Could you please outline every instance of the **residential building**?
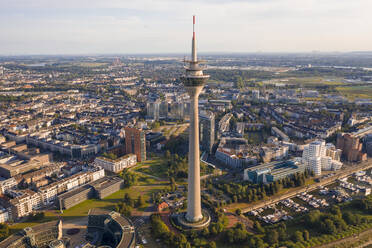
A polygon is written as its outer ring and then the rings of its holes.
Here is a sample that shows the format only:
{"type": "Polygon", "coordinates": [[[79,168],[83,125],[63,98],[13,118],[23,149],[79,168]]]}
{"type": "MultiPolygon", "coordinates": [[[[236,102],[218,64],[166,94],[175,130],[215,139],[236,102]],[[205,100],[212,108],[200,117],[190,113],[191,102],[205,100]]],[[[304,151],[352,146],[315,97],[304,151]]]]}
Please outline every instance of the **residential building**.
{"type": "Polygon", "coordinates": [[[159,120],[159,115],[160,101],[158,100],[154,101],[151,101],[146,104],[146,117],[150,119],[152,119],[156,121],[159,120]]]}
{"type": "Polygon", "coordinates": [[[281,160],[287,157],[288,156],[289,146],[281,145],[277,145],[279,146],[267,146],[261,147],[260,151],[260,155],[264,163],[269,162],[273,160],[281,160]]]}
{"type": "Polygon", "coordinates": [[[347,161],[352,162],[356,162],[366,160],[367,156],[367,154],[362,151],[363,145],[361,141],[360,143],[360,137],[352,134],[346,133],[341,133],[343,134],[338,134],[336,147],[342,150],[342,155],[345,159],[347,161]]]}
{"type": "Polygon", "coordinates": [[[3,223],[8,222],[11,218],[9,211],[1,206],[0,207],[0,223],[3,223]]]}
{"type": "Polygon", "coordinates": [[[146,160],[146,139],[145,132],[142,130],[134,128],[126,127],[125,130],[125,144],[126,154],[135,154],[137,157],[137,162],[141,162],[146,160]]]}
{"type": "Polygon", "coordinates": [[[61,241],[63,232],[62,225],[62,221],[58,220],[54,221],[48,222],[34,226],[25,228],[21,231],[14,234],[4,240],[0,242],[0,247],[15,248],[27,248],[40,247],[61,248],[65,247],[61,241]]]}
{"type": "Polygon", "coordinates": [[[92,182],[101,178],[105,175],[103,167],[94,167],[91,171],[83,172],[78,173],[72,176],[58,181],[42,187],[38,189],[40,195],[43,203],[46,206],[54,203],[58,195],[63,193],[74,189],[85,184],[92,182]]]}
{"type": "Polygon", "coordinates": [[[315,176],[321,175],[322,170],[337,170],[341,168],[343,164],[339,161],[339,157],[340,151],[335,150],[335,147],[330,144],[325,145],[325,141],[321,140],[317,140],[310,143],[304,146],[302,158],[303,163],[307,166],[309,170],[313,172],[315,176]]]}
{"type": "Polygon", "coordinates": [[[200,134],[199,137],[200,141],[201,149],[209,153],[213,152],[212,151],[212,148],[214,144],[215,136],[215,116],[212,112],[208,111],[202,111],[199,115],[199,130],[200,134]]]}
{"type": "Polygon", "coordinates": [[[0,182],[0,192],[1,194],[5,194],[7,190],[14,189],[17,187],[17,182],[14,177],[12,177],[5,180],[1,181],[0,182]]]}
{"type": "Polygon", "coordinates": [[[128,154],[126,155],[116,159],[111,159],[104,157],[97,157],[95,160],[95,164],[100,166],[106,170],[109,171],[117,173],[121,171],[126,168],[129,168],[137,164],[137,156],[134,154],[128,154]]]}
{"type": "Polygon", "coordinates": [[[38,210],[39,209],[43,206],[42,201],[42,200],[39,194],[35,192],[28,189],[20,191],[8,191],[8,194],[14,197],[14,198],[9,201],[9,202],[11,206],[12,218],[14,219],[18,219],[22,217],[27,216],[33,212],[34,210],[38,210]]]}

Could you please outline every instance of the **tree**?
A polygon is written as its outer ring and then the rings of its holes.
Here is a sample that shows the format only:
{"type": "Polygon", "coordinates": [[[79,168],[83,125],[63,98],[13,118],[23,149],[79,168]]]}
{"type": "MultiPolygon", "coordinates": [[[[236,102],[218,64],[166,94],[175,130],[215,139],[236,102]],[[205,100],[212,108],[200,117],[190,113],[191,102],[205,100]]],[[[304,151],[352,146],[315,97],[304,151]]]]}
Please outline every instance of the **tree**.
{"type": "Polygon", "coordinates": [[[175,191],[177,190],[177,186],[174,178],[172,176],[170,179],[170,191],[174,192],[175,191]]]}
{"type": "Polygon", "coordinates": [[[258,221],[255,221],[253,226],[257,231],[257,232],[262,234],[266,231],[265,230],[258,221]]]}
{"type": "Polygon", "coordinates": [[[256,247],[254,248],[265,248],[266,246],[263,240],[259,238],[256,238],[255,244],[256,242],[256,247]]]}
{"type": "Polygon", "coordinates": [[[270,230],[266,232],[265,238],[267,242],[271,245],[278,243],[279,239],[279,235],[277,231],[275,230],[270,230]]]}
{"type": "Polygon", "coordinates": [[[296,231],[294,234],[293,240],[295,241],[293,242],[300,242],[304,241],[303,233],[300,231],[296,231]]]}
{"type": "Polygon", "coordinates": [[[0,225],[0,241],[8,237],[9,235],[9,228],[7,224],[5,223],[1,224],[0,225]]]}
{"type": "Polygon", "coordinates": [[[172,158],[171,157],[171,154],[169,150],[166,150],[165,154],[165,158],[168,159],[172,158]]]}
{"type": "Polygon", "coordinates": [[[130,172],[126,169],[124,170],[120,173],[120,175],[124,180],[124,185],[125,187],[129,187],[136,184],[138,178],[136,174],[130,172]]]}
{"type": "Polygon", "coordinates": [[[240,208],[237,208],[235,211],[235,213],[239,216],[240,216],[242,212],[240,208]]]}
{"type": "Polygon", "coordinates": [[[340,219],[342,216],[342,214],[340,209],[339,206],[335,205],[332,205],[331,210],[330,208],[330,212],[334,215],[338,216],[340,219]]]}
{"type": "Polygon", "coordinates": [[[208,237],[210,233],[208,228],[204,228],[202,231],[202,234],[204,237],[208,237]]]}
{"type": "Polygon", "coordinates": [[[152,224],[152,232],[154,233],[155,237],[160,238],[166,239],[168,237],[169,240],[169,234],[170,232],[168,226],[162,221],[160,216],[158,214],[154,214],[150,216],[151,226],[152,224]]]}
{"type": "Polygon", "coordinates": [[[279,237],[280,242],[281,241],[283,241],[287,240],[286,226],[285,223],[281,222],[278,227],[277,229],[279,237]]]}
{"type": "Polygon", "coordinates": [[[347,213],[344,213],[342,217],[346,222],[347,224],[351,225],[355,225],[360,223],[360,219],[359,216],[354,214],[350,212],[345,212],[347,213]]]}
{"type": "Polygon", "coordinates": [[[325,221],[321,223],[321,229],[323,233],[330,234],[334,234],[337,230],[337,229],[334,223],[331,219],[327,218],[326,220],[325,218],[325,221]]]}
{"type": "Polygon", "coordinates": [[[127,217],[130,217],[131,216],[131,212],[132,210],[131,206],[127,205],[128,204],[121,202],[123,203],[118,203],[115,208],[117,212],[118,212],[123,215],[127,217]]]}
{"type": "Polygon", "coordinates": [[[145,204],[145,200],[141,197],[143,196],[139,195],[137,201],[137,205],[136,203],[137,207],[143,207],[145,204]]]}
{"type": "Polygon", "coordinates": [[[310,237],[308,230],[304,230],[303,233],[303,237],[305,241],[307,241],[311,238],[310,237]]]}
{"type": "Polygon", "coordinates": [[[217,247],[215,242],[214,241],[210,241],[212,242],[209,242],[207,247],[210,248],[216,248],[217,247]]]}

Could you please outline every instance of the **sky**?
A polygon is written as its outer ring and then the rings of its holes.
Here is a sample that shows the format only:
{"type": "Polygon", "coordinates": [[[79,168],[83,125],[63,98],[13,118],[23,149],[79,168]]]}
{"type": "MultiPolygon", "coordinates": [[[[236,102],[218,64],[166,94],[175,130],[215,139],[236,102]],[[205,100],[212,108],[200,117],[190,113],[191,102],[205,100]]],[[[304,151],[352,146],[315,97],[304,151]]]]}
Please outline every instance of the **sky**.
{"type": "Polygon", "coordinates": [[[191,47],[192,27],[192,15],[198,15],[196,28],[199,52],[305,52],[318,51],[323,52],[372,51],[372,0],[197,0],[0,0],[0,55],[57,54],[99,54],[188,53],[191,47]]]}

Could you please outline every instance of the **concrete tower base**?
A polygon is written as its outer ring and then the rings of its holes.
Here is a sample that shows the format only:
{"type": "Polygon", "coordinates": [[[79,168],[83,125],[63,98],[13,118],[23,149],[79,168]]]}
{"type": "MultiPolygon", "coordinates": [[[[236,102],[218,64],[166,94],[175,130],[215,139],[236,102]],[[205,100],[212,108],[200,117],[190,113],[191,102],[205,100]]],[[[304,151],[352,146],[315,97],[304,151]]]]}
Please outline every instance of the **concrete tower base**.
{"type": "Polygon", "coordinates": [[[202,229],[208,227],[211,221],[211,218],[208,212],[204,209],[202,209],[202,219],[196,222],[189,222],[186,218],[186,212],[178,213],[175,219],[177,223],[176,224],[186,230],[193,229],[197,230],[202,229]]]}

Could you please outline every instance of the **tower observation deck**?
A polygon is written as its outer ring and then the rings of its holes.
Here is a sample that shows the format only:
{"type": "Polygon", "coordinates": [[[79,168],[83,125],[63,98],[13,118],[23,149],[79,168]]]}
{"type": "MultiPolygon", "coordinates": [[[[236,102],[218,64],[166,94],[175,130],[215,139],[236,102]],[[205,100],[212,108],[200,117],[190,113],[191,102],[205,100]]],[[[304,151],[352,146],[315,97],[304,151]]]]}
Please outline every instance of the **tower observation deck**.
{"type": "Polygon", "coordinates": [[[195,30],[195,16],[193,16],[193,30],[192,43],[192,47],[191,60],[185,60],[186,63],[189,63],[189,65],[185,67],[186,71],[186,75],[181,78],[185,87],[201,86],[205,86],[204,85],[209,77],[209,75],[204,75],[202,70],[206,68],[201,66],[200,67],[200,63],[206,62],[203,60],[198,60],[197,55],[196,39],[195,30]]]}

